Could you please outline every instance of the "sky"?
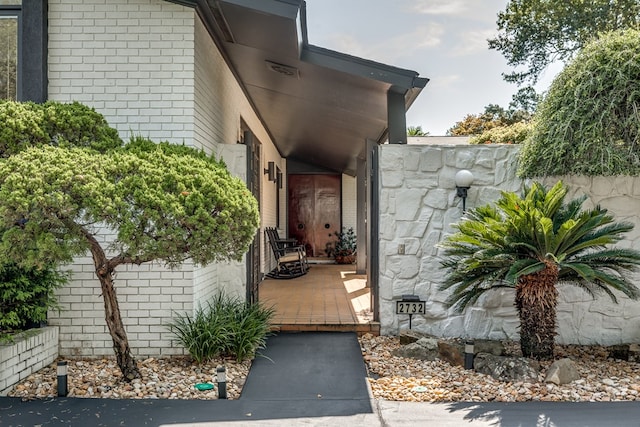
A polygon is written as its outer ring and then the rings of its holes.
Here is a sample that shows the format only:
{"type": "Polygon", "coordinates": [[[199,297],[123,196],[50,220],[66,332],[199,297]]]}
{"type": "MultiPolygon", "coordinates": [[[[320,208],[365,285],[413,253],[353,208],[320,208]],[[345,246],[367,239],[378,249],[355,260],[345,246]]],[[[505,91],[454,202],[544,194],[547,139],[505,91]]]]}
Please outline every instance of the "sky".
{"type": "MultiPolygon", "coordinates": [[[[481,114],[487,105],[496,103],[506,109],[518,87],[503,80],[502,73],[512,71],[501,54],[488,48],[487,40],[497,34],[497,14],[506,8],[508,0],[306,0],[308,39],[311,44],[417,72],[430,80],[407,113],[407,126],[421,126],[424,131],[434,136],[445,135],[446,131],[468,114],[481,114]]],[[[543,78],[538,88],[544,90],[550,79],[543,78]]]]}

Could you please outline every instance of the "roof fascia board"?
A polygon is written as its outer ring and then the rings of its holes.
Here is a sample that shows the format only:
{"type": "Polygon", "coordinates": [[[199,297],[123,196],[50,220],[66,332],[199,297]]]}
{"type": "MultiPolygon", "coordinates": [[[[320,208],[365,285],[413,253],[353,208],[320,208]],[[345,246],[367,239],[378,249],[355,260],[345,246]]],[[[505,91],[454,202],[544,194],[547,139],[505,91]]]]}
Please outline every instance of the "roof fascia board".
{"type": "Polygon", "coordinates": [[[302,50],[301,59],[306,62],[316,65],[332,69],[350,74],[384,82],[405,90],[416,88],[423,88],[429,79],[418,77],[418,73],[414,71],[399,68],[353,56],[312,45],[305,45],[302,50]]]}
{"type": "Polygon", "coordinates": [[[254,10],[267,14],[279,16],[297,21],[301,4],[300,0],[262,0],[258,1],[252,0],[219,0],[223,3],[226,3],[254,10]]]}
{"type": "Polygon", "coordinates": [[[168,2],[173,3],[184,6],[191,7],[193,8],[197,6],[198,2],[198,0],[164,0],[168,2]]]}
{"type": "Polygon", "coordinates": [[[301,0],[262,0],[258,1],[252,0],[164,0],[168,2],[194,8],[199,6],[202,7],[207,6],[214,7],[213,3],[226,3],[258,11],[267,14],[280,16],[294,20],[298,19],[299,12],[301,5],[301,0]]]}

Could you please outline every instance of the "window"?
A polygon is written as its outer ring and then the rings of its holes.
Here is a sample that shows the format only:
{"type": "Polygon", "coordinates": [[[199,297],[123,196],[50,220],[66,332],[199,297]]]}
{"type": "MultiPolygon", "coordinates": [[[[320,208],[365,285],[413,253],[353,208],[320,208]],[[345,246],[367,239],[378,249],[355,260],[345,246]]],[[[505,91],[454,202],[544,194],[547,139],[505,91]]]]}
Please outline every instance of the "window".
{"type": "Polygon", "coordinates": [[[7,98],[23,101],[45,102],[47,98],[47,9],[48,0],[0,0],[0,99],[7,98]]]}
{"type": "Polygon", "coordinates": [[[0,18],[0,99],[4,99],[17,100],[18,61],[18,16],[9,16],[2,14],[0,18]]]}
{"type": "Polygon", "coordinates": [[[19,76],[18,51],[18,38],[21,0],[0,0],[0,99],[7,99],[16,100],[18,97],[18,80],[19,76]]]}

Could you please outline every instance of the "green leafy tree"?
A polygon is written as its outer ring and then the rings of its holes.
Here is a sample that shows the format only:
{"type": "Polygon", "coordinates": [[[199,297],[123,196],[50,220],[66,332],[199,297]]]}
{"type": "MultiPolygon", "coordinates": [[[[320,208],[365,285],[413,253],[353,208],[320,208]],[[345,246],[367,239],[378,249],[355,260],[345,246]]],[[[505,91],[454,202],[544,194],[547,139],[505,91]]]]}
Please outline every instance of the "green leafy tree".
{"type": "Polygon", "coordinates": [[[407,129],[407,136],[428,136],[429,132],[424,132],[421,126],[409,126],[407,129]]]}
{"type": "Polygon", "coordinates": [[[530,120],[531,114],[524,110],[506,109],[496,104],[490,104],[485,107],[484,113],[478,114],[469,114],[447,131],[448,135],[456,136],[475,135],[481,134],[494,128],[506,126],[516,123],[530,120]]]}
{"type": "Polygon", "coordinates": [[[617,302],[615,291],[621,292],[633,299],[637,299],[640,291],[627,274],[640,266],[640,252],[636,250],[611,247],[633,228],[631,223],[615,222],[607,210],[598,206],[593,209],[583,210],[584,197],[565,202],[567,188],[560,181],[548,190],[538,183],[526,189],[521,197],[512,192],[504,192],[494,206],[489,205],[468,210],[465,218],[454,226],[457,231],[442,241],[440,247],[444,248],[442,264],[448,275],[440,289],[453,289],[447,301],[459,311],[474,303],[486,292],[499,288],[514,288],[516,305],[520,322],[520,345],[524,356],[544,360],[552,358],[556,331],[556,308],[558,296],[557,284],[571,284],[579,286],[593,297],[602,292],[617,302]]]}
{"type": "Polygon", "coordinates": [[[549,0],[511,0],[504,11],[500,12],[497,19],[498,35],[494,38],[488,40],[490,49],[498,50],[506,59],[509,66],[523,70],[504,75],[505,80],[521,84],[525,82],[535,83],[548,65],[556,61],[568,61],[583,46],[601,33],[607,31],[630,28],[637,28],[640,21],[640,3],[636,0],[565,0],[561,1],[549,0]]]}
{"type": "Polygon", "coordinates": [[[640,130],[640,30],[627,30],[607,34],[587,45],[565,69],[557,76],[539,107],[531,133],[519,157],[519,176],[529,177],[573,175],[603,176],[612,175],[636,175],[640,173],[640,151],[638,143],[640,130]]]}
{"type": "Polygon", "coordinates": [[[509,110],[521,116],[516,120],[525,121],[529,121],[537,109],[538,104],[542,101],[542,95],[536,92],[535,88],[531,86],[526,86],[518,89],[518,91],[512,96],[512,100],[509,105],[509,110]]]}
{"type": "Polygon", "coordinates": [[[119,266],[126,264],[139,264],[157,261],[174,268],[190,258],[197,266],[228,259],[241,259],[253,238],[259,223],[257,202],[242,181],[230,175],[223,163],[196,150],[164,143],[156,145],[139,137],[123,149],[112,150],[101,154],[89,148],[69,148],[48,146],[29,148],[0,162],[0,227],[8,228],[0,242],[0,258],[11,260],[25,267],[39,266],[43,263],[65,263],[89,251],[92,255],[104,302],[106,322],[112,338],[116,359],[125,379],[130,380],[141,375],[132,356],[122,319],[114,285],[114,273],[119,266]],[[113,230],[113,240],[107,244],[99,236],[102,226],[113,230]]]}

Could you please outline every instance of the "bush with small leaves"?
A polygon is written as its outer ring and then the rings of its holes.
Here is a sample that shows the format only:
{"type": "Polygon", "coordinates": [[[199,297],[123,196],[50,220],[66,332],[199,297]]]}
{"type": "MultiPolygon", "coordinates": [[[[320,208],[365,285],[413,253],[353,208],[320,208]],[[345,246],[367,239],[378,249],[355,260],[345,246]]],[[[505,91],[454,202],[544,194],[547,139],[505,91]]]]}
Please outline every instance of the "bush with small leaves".
{"type": "Polygon", "coordinates": [[[13,264],[1,264],[0,269],[0,342],[4,336],[8,338],[10,333],[26,329],[47,320],[47,310],[59,308],[53,291],[66,283],[68,276],[52,267],[26,269],[13,264]]]}
{"type": "Polygon", "coordinates": [[[528,178],[550,176],[579,175],[593,176],[638,175],[640,171],[640,113],[640,30],[627,30],[605,34],[588,44],[576,57],[554,80],[546,96],[538,108],[531,133],[520,152],[518,175],[528,178]]]}
{"type": "Polygon", "coordinates": [[[110,127],[102,115],[98,113],[93,109],[76,102],[68,104],[51,101],[41,104],[30,102],[18,102],[6,100],[0,100],[0,157],[6,157],[19,152],[29,147],[45,145],[52,145],[66,147],[86,147],[103,152],[119,147],[123,144],[116,130],[110,127]]]}
{"type": "Polygon", "coordinates": [[[531,123],[520,122],[507,126],[502,126],[493,128],[485,131],[481,134],[473,136],[469,139],[469,144],[520,144],[524,142],[531,129],[531,123]]]}

